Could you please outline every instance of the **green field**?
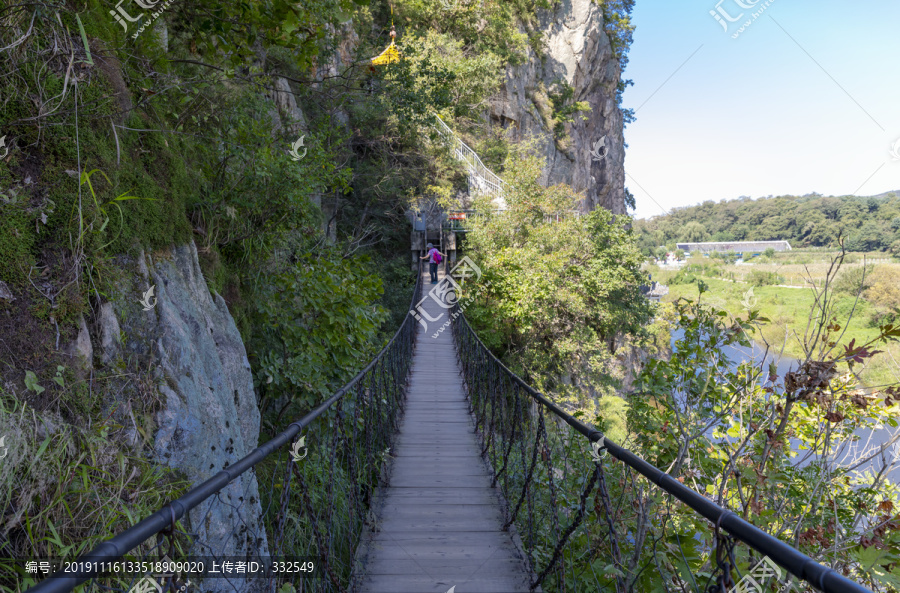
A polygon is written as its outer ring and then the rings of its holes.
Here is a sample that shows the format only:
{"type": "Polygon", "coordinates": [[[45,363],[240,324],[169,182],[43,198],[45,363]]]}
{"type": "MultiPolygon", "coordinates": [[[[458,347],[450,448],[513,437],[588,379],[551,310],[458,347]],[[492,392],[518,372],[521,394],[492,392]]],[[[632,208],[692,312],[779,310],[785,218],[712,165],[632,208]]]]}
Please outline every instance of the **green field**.
{"type": "MultiPolygon", "coordinates": [[[[808,330],[814,329],[816,319],[810,319],[816,295],[804,276],[821,285],[828,267],[822,261],[801,265],[787,260],[782,264],[772,262],[749,266],[724,265],[720,262],[713,267],[710,259],[693,257],[688,263],[704,263],[708,269],[693,275],[705,282],[709,289],[703,296],[703,301],[723,309],[733,316],[746,317],[747,311],[745,303],[752,303],[768,321],[754,337],[761,344],[767,344],[774,350],[795,358],[805,358],[804,344],[808,330]],[[774,272],[786,280],[793,275],[797,284],[807,283],[806,288],[783,285],[754,286],[741,279],[753,270],[774,272]]],[[[864,343],[878,335],[877,316],[886,308],[877,306],[863,298],[858,299],[846,294],[832,294],[835,301],[834,313],[838,322],[845,329],[838,344],[847,344],[854,338],[857,344],[864,343]]],[[[863,382],[870,387],[900,383],[900,343],[881,348],[884,352],[871,359],[860,375],[863,382]]],[[[672,302],[680,298],[697,299],[699,292],[697,282],[671,284],[678,271],[649,266],[645,270],[653,274],[653,279],[669,285],[669,293],[663,302],[672,302]]],[[[879,263],[878,267],[887,268],[889,273],[900,273],[900,263],[879,263]]],[[[860,266],[862,262],[844,266],[843,273],[860,266]]]]}

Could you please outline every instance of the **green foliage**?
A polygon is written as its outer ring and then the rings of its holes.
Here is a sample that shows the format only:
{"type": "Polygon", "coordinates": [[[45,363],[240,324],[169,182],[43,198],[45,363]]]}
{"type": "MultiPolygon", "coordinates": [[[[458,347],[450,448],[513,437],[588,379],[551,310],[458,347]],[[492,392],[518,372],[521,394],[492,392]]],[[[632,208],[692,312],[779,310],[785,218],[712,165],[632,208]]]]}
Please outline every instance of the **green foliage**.
{"type": "Polygon", "coordinates": [[[889,248],[889,251],[894,258],[900,258],[900,240],[898,240],[893,242],[889,248]]]}
{"type": "Polygon", "coordinates": [[[694,284],[701,276],[721,277],[724,273],[723,269],[715,264],[701,261],[701,262],[692,261],[686,265],[682,266],[676,275],[667,281],[671,285],[688,284],[694,284]]]}
{"type": "Polygon", "coordinates": [[[245,2],[219,3],[208,0],[199,0],[188,4],[174,4],[170,9],[173,29],[176,34],[188,36],[196,45],[197,51],[204,59],[222,61],[235,69],[243,68],[257,60],[260,47],[282,47],[291,50],[294,66],[300,70],[306,70],[312,65],[328,35],[329,28],[335,28],[352,17],[357,6],[368,4],[368,0],[309,0],[299,3],[286,0],[269,0],[262,2],[245,2]]]}
{"type": "Polygon", "coordinates": [[[483,112],[487,100],[502,80],[501,58],[490,52],[472,54],[464,50],[464,42],[448,35],[428,30],[420,36],[412,33],[405,36],[399,44],[403,60],[382,69],[382,73],[391,102],[391,110],[404,121],[422,121],[430,116],[429,111],[451,109],[450,117],[476,118],[483,112]]]}
{"type": "Polygon", "coordinates": [[[739,257],[737,253],[728,251],[730,252],[714,252],[709,255],[713,259],[722,260],[726,264],[732,264],[736,262],[739,257]]]}
{"type": "Polygon", "coordinates": [[[704,225],[696,221],[691,221],[683,228],[683,233],[687,242],[702,242],[708,240],[708,231],[704,225]]]}
{"type": "Polygon", "coordinates": [[[361,369],[376,351],[372,341],[385,315],[381,307],[373,304],[382,294],[381,280],[366,271],[367,258],[344,259],[334,250],[324,250],[317,255],[307,254],[298,255],[295,262],[276,270],[271,270],[257,281],[255,310],[259,320],[254,324],[256,330],[250,341],[252,350],[257,358],[256,375],[264,397],[288,396],[309,408],[318,404],[361,369]]]}
{"type": "MultiPolygon", "coordinates": [[[[900,525],[892,511],[900,500],[900,489],[873,466],[858,472],[851,469],[859,458],[848,459],[834,453],[833,445],[887,425],[896,428],[898,385],[891,386],[883,394],[859,390],[853,371],[873,358],[875,347],[900,338],[900,329],[885,325],[874,339],[858,346],[854,340],[837,346],[843,331],[832,298],[817,299],[810,317],[815,326],[804,346],[809,355],[782,378],[774,364],[731,363],[728,353],[731,346],[748,346],[752,337],[769,321],[751,309],[745,319],[730,318],[724,310],[702,304],[703,286],[699,302],[680,300],[673,305],[680,334],[669,359],[650,359],[639,375],[628,418],[632,446],[641,457],[771,534],[793,534],[788,541],[822,563],[836,567],[856,581],[891,583],[900,576],[895,558],[900,558],[900,525]],[[873,559],[881,554],[886,561],[876,568],[873,559]]],[[[638,580],[635,590],[647,590],[660,575],[640,575],[637,566],[674,566],[680,574],[704,575],[704,564],[715,543],[707,522],[685,507],[671,507],[662,493],[653,490],[643,502],[642,517],[661,517],[661,522],[634,517],[624,528],[617,527],[619,542],[627,542],[620,554],[629,559],[626,574],[638,580]],[[649,539],[672,541],[673,547],[630,549],[643,529],[650,529],[649,539]]],[[[612,500],[620,500],[623,508],[643,495],[621,486],[630,482],[619,464],[611,466],[612,500]]],[[[750,560],[738,548],[740,564],[750,560]]]]}
{"type": "Polygon", "coordinates": [[[118,203],[124,201],[146,199],[152,200],[152,198],[144,198],[128,195],[127,191],[101,204],[91,180],[92,175],[99,172],[111,186],[112,183],[107,175],[97,169],[89,171],[83,171],[80,176],[80,185],[86,185],[90,192],[94,209],[94,214],[97,220],[87,220],[87,216],[82,209],[79,213],[78,219],[79,230],[77,242],[83,242],[86,233],[91,230],[100,235],[104,233],[111,220],[109,209],[110,205],[115,206],[119,215],[119,221],[118,234],[96,249],[101,250],[115,242],[121,234],[124,227],[124,217],[122,206],[118,203]]]}
{"type": "Polygon", "coordinates": [[[867,301],[877,306],[890,309],[900,309],[900,271],[894,266],[877,266],[868,273],[864,283],[867,287],[864,294],[867,301]]]}
{"type": "Polygon", "coordinates": [[[472,54],[495,54],[505,62],[514,65],[523,63],[530,43],[534,39],[532,23],[536,18],[536,9],[550,7],[551,1],[528,2],[524,0],[487,0],[483,2],[473,2],[466,0],[449,0],[445,3],[425,0],[399,0],[394,6],[398,21],[407,23],[400,33],[429,30],[449,34],[462,41],[472,54]],[[519,30],[523,24],[526,31],[519,30]]]}
{"type": "Polygon", "coordinates": [[[66,370],[66,367],[58,364],[56,374],[52,379],[55,382],[62,388],[66,388],[64,374],[66,370]]]}
{"type": "Polygon", "coordinates": [[[845,237],[848,251],[875,251],[888,250],[894,241],[900,240],[900,226],[895,227],[893,222],[900,211],[900,197],[893,192],[876,198],[842,197],[823,197],[819,195],[767,197],[756,200],[744,198],[716,203],[708,201],[696,206],[674,209],[667,215],[634,222],[642,250],[649,255],[657,246],[673,241],[689,241],[701,237],[709,237],[701,240],[735,241],[788,240],[792,246],[837,247],[839,237],[845,237]]]}
{"type": "Polygon", "coordinates": [[[786,279],[774,272],[768,272],[757,270],[752,270],[746,277],[747,282],[752,286],[757,287],[776,285],[784,283],[786,279]]]}
{"type": "Polygon", "coordinates": [[[35,226],[24,205],[12,204],[0,204],[0,280],[16,286],[23,286],[27,280],[29,271],[34,264],[35,226]]]}
{"type": "MultiPolygon", "coordinates": [[[[20,592],[35,576],[25,574],[21,557],[57,558],[71,560],[93,548],[113,533],[133,525],[185,491],[189,484],[172,472],[153,465],[139,456],[134,456],[112,443],[121,438],[121,427],[98,419],[89,430],[66,426],[60,427],[0,388],[0,435],[6,436],[3,464],[0,470],[0,507],[7,510],[0,533],[5,545],[4,559],[0,559],[0,591],[20,592]]],[[[119,583],[125,589],[129,583],[119,583]]]]}
{"type": "MultiPolygon", "coordinates": [[[[587,102],[581,101],[573,101],[574,93],[574,88],[564,80],[559,80],[555,85],[557,91],[549,93],[549,99],[553,106],[552,119],[554,123],[553,128],[555,134],[557,138],[562,138],[565,134],[565,129],[564,124],[575,122],[576,114],[583,113],[591,111],[591,107],[587,102]]],[[[585,115],[579,115],[581,121],[587,121],[588,117],[585,115]]]]}
{"type": "Polygon", "coordinates": [[[849,268],[843,270],[837,276],[834,282],[833,288],[836,293],[852,297],[855,297],[872,287],[871,278],[874,270],[874,266],[868,265],[849,268]]]}
{"type": "MultiPolygon", "coordinates": [[[[638,292],[644,276],[640,271],[640,257],[624,218],[614,219],[608,211],[600,209],[576,218],[571,212],[577,199],[565,185],[545,188],[539,183],[541,164],[533,157],[513,158],[507,164],[507,211],[476,218],[466,239],[469,254],[485,273],[477,288],[467,293],[474,301],[466,313],[490,347],[506,357],[512,367],[527,376],[539,389],[581,399],[585,396],[581,385],[599,389],[617,383],[612,366],[614,337],[624,334],[639,334],[651,315],[651,304],[638,292]]],[[[477,209],[489,212],[487,203],[477,209]]]]}
{"type": "Polygon", "coordinates": [[[45,391],[44,387],[40,386],[37,381],[35,373],[29,370],[30,371],[26,371],[25,376],[24,382],[27,389],[36,393],[39,394],[45,391]]]}
{"type": "Polygon", "coordinates": [[[627,436],[627,420],[629,405],[625,399],[617,396],[606,396],[598,399],[595,411],[595,417],[594,426],[612,440],[617,443],[624,442],[627,436]]]}
{"type": "MultiPolygon", "coordinates": [[[[628,63],[628,55],[633,39],[634,25],[631,20],[631,14],[636,0],[604,0],[600,4],[604,17],[604,30],[609,38],[614,53],[618,61],[620,73],[624,73],[628,63]]],[[[634,109],[622,109],[623,94],[627,87],[633,85],[633,81],[619,77],[616,93],[617,104],[623,112],[623,117],[626,124],[635,121],[634,109]]]]}

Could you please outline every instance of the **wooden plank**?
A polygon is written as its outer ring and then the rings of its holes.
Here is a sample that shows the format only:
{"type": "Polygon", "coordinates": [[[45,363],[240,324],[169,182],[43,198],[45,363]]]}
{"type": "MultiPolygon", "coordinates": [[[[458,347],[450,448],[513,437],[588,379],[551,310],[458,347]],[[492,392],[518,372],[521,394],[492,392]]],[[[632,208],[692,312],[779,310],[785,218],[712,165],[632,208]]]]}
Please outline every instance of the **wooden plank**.
{"type": "MultiPolygon", "coordinates": [[[[493,557],[498,551],[502,552],[500,559],[517,558],[518,552],[512,544],[503,545],[466,543],[451,545],[441,541],[437,542],[395,541],[389,538],[390,534],[386,534],[372,548],[378,552],[378,562],[412,559],[425,562],[432,562],[445,559],[456,564],[476,558],[484,559],[493,557]]],[[[374,566],[376,561],[372,561],[366,566],[374,566]]]]}
{"type": "Polygon", "coordinates": [[[460,440],[456,443],[448,441],[437,442],[432,438],[424,439],[414,442],[409,439],[400,442],[399,438],[393,445],[391,449],[396,456],[405,453],[413,454],[418,453],[438,455],[445,452],[460,452],[477,456],[480,454],[481,448],[473,443],[469,443],[460,440]]]}
{"type": "MultiPolygon", "coordinates": [[[[469,418],[469,411],[468,404],[463,400],[456,402],[428,402],[418,401],[413,404],[407,405],[404,411],[404,419],[417,414],[423,415],[438,413],[449,415],[454,415],[469,418]]],[[[437,420],[432,414],[430,418],[435,421],[437,420]]]]}
{"type": "MultiPolygon", "coordinates": [[[[436,338],[420,327],[400,430],[392,445],[389,481],[377,493],[375,531],[366,532],[355,579],[359,593],[444,593],[455,585],[455,593],[526,593],[531,576],[509,534],[501,530],[503,520],[496,491],[490,488],[490,474],[481,457],[481,448],[462,383],[450,332],[445,331],[436,338]]],[[[425,309],[433,316],[447,311],[426,300],[425,309]]]]}
{"type": "Polygon", "coordinates": [[[475,476],[465,475],[459,476],[437,475],[425,475],[418,477],[406,475],[394,477],[392,474],[391,481],[391,487],[450,488],[489,488],[491,480],[488,476],[475,476]]]}
{"type": "Polygon", "coordinates": [[[479,505],[484,504],[498,505],[497,497],[492,489],[485,489],[481,492],[469,490],[458,490],[454,491],[446,490],[441,491],[418,488],[394,488],[390,495],[390,499],[384,503],[405,503],[414,504],[420,501],[424,504],[452,504],[456,505],[467,504],[479,505]]]}
{"type": "Polygon", "coordinates": [[[414,454],[413,450],[408,452],[395,454],[393,459],[403,459],[402,463],[398,462],[392,469],[392,476],[413,471],[417,472],[426,469],[438,473],[442,472],[451,473],[458,472],[462,474],[479,475],[486,474],[484,464],[478,459],[473,459],[469,456],[442,457],[438,458],[429,454],[414,454]]]}
{"type": "Polygon", "coordinates": [[[441,435],[445,438],[437,437],[433,434],[423,433],[404,435],[399,436],[393,444],[393,451],[400,452],[407,448],[411,453],[414,449],[438,452],[452,447],[468,449],[472,451],[481,451],[481,445],[475,441],[474,431],[460,430],[460,434],[452,435],[441,435]]]}
{"type": "Polygon", "coordinates": [[[386,550],[390,545],[401,545],[405,547],[420,547],[425,551],[429,546],[436,550],[443,548],[450,549],[463,548],[467,546],[476,547],[482,546],[492,548],[508,546],[514,546],[509,538],[497,538],[495,534],[487,532],[475,532],[471,534],[459,533],[445,533],[410,531],[392,531],[388,533],[378,532],[384,535],[384,540],[376,545],[384,545],[386,550]]]}
{"type": "Polygon", "coordinates": [[[473,422],[468,410],[464,404],[452,404],[453,407],[443,405],[425,406],[407,409],[403,415],[403,423],[445,423],[449,421],[464,422],[473,422]]]}
{"type": "Polygon", "coordinates": [[[525,593],[529,591],[528,587],[523,578],[508,576],[480,576],[473,579],[468,579],[460,583],[442,576],[432,579],[426,576],[394,575],[376,575],[366,578],[360,590],[372,593],[446,593],[451,587],[455,587],[455,593],[525,593]]]}
{"type": "Polygon", "coordinates": [[[379,529],[384,532],[389,532],[394,529],[431,531],[438,530],[448,533],[463,533],[468,534],[481,532],[497,534],[497,529],[495,525],[487,524],[487,520],[475,522],[465,519],[455,519],[451,518],[441,519],[432,518],[412,519],[402,518],[394,520],[390,519],[377,523],[379,529]]]}
{"type": "Polygon", "coordinates": [[[428,576],[439,575],[443,578],[462,581],[470,580],[473,576],[484,574],[487,570],[494,576],[505,575],[510,576],[522,574],[522,560],[511,557],[499,558],[488,556],[471,553],[457,556],[447,555],[426,559],[418,555],[410,557],[390,559],[380,558],[378,562],[367,564],[365,568],[366,574],[370,576],[381,575],[414,575],[418,574],[428,576]]]}
{"type": "Polygon", "coordinates": [[[418,415],[425,416],[425,420],[431,419],[435,419],[434,413],[438,413],[450,416],[457,416],[469,419],[469,410],[466,402],[441,402],[429,403],[417,402],[406,407],[403,415],[404,419],[418,415]]]}
{"type": "Polygon", "coordinates": [[[453,519],[460,521],[465,520],[473,522],[488,521],[496,521],[500,519],[499,509],[494,505],[489,504],[471,505],[446,504],[438,505],[419,502],[415,504],[405,501],[401,503],[388,502],[383,508],[379,509],[379,519],[392,520],[403,517],[415,521],[425,518],[433,518],[437,520],[453,519]]]}
{"type": "Polygon", "coordinates": [[[487,477],[483,469],[479,467],[472,467],[472,464],[457,463],[452,465],[438,464],[427,458],[399,458],[419,462],[415,467],[409,467],[405,464],[394,469],[391,474],[391,481],[394,486],[399,485],[402,480],[420,478],[435,478],[446,477],[450,479],[459,478],[487,477]],[[428,473],[424,473],[427,468],[428,473]]]}
{"type": "Polygon", "coordinates": [[[403,432],[398,436],[398,440],[411,435],[438,433],[454,434],[462,438],[471,438],[467,435],[474,433],[474,425],[468,422],[443,423],[435,422],[426,423],[406,422],[401,429],[403,432]]]}
{"type": "Polygon", "coordinates": [[[411,446],[401,449],[393,448],[391,455],[394,459],[407,458],[430,458],[438,461],[442,459],[446,460],[455,459],[467,459],[480,456],[480,449],[466,445],[454,445],[444,444],[443,446],[430,444],[421,444],[416,447],[411,446]]]}

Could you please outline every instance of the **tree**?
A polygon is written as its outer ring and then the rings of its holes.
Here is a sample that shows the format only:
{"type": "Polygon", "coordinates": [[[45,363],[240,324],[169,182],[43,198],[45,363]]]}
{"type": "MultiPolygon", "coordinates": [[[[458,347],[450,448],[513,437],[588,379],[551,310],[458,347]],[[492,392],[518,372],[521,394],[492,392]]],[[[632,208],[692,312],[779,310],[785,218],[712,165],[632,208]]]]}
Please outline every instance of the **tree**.
{"type": "Polygon", "coordinates": [[[891,254],[895,257],[900,257],[900,240],[897,240],[892,243],[889,250],[891,254]]]}
{"type": "Polygon", "coordinates": [[[856,232],[851,235],[846,248],[851,251],[861,251],[865,252],[874,251],[881,251],[887,247],[885,233],[880,224],[873,221],[868,221],[856,232]]]}
{"type": "MultiPolygon", "coordinates": [[[[567,214],[580,199],[569,187],[561,185],[545,188],[540,183],[541,165],[534,157],[514,157],[507,164],[507,211],[477,217],[467,238],[470,255],[485,273],[479,285],[463,291],[472,300],[465,312],[487,344],[539,388],[578,400],[579,405],[588,405],[583,397],[617,383],[613,354],[617,339],[626,334],[640,335],[653,309],[638,289],[647,277],[640,270],[642,259],[626,217],[615,217],[603,208],[579,217],[565,216],[556,222],[556,213],[567,214]]],[[[490,204],[485,199],[476,205],[481,212],[490,212],[490,204]]]]}
{"type": "Polygon", "coordinates": [[[891,220],[891,222],[890,226],[893,232],[896,233],[900,233],[900,216],[897,216],[891,220]]]}
{"type": "MultiPolygon", "coordinates": [[[[650,359],[638,378],[636,394],[629,399],[628,431],[632,438],[626,444],[643,458],[767,532],[786,539],[806,554],[872,589],[893,590],[900,575],[900,518],[894,513],[900,504],[900,492],[888,477],[898,461],[877,462],[866,472],[853,471],[857,464],[864,465],[867,456],[880,457],[879,446],[858,449],[851,458],[835,453],[835,447],[882,424],[896,425],[895,415],[900,413],[900,387],[893,385],[880,391],[859,389],[856,373],[871,360],[877,346],[900,339],[900,327],[884,326],[873,339],[863,344],[841,340],[842,325],[827,287],[837,271],[833,270],[824,289],[819,289],[803,342],[806,356],[782,378],[776,366],[746,361],[734,366],[726,353],[733,344],[747,346],[765,321],[752,309],[745,318],[729,318],[727,313],[706,304],[703,285],[697,302],[679,301],[673,308],[681,335],[668,359],[650,359]]],[[[708,568],[716,541],[707,521],[683,505],[674,505],[663,491],[635,487],[635,473],[616,463],[606,467],[609,496],[622,510],[594,552],[600,557],[620,557],[628,561],[617,563],[628,592],[658,590],[660,581],[684,581],[708,568]],[[672,547],[644,545],[648,541],[669,541],[672,547]],[[608,542],[618,541],[615,551],[608,542]]],[[[740,567],[755,564],[746,547],[739,545],[735,559],[740,567]]]]}
{"type": "Polygon", "coordinates": [[[698,221],[691,221],[683,228],[683,235],[687,242],[702,242],[707,240],[708,234],[706,227],[698,221]]]}

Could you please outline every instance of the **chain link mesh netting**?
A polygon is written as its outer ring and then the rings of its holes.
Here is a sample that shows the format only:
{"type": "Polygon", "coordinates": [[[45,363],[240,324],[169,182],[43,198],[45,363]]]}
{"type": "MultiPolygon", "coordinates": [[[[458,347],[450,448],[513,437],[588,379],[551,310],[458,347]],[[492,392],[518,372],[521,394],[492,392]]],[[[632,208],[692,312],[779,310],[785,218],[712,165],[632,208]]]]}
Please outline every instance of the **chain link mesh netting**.
{"type": "Polygon", "coordinates": [[[824,591],[869,591],[748,523],[608,439],[602,433],[581,422],[521,380],[488,351],[456,307],[452,329],[473,416],[482,445],[482,454],[493,469],[493,482],[505,500],[506,529],[512,527],[519,536],[533,575],[531,589],[577,593],[602,591],[620,593],[652,591],[722,593],[733,590],[754,593],[783,591],[796,586],[793,574],[806,580],[798,590],[808,589],[811,582],[824,591]],[[742,582],[739,566],[751,572],[742,582]],[[749,588],[747,577],[755,575],[754,586],[749,588]],[[788,569],[782,570],[764,554],[788,569]]]}

